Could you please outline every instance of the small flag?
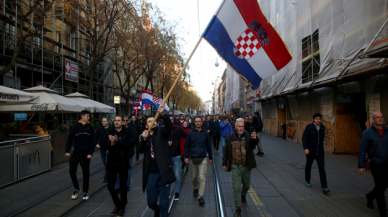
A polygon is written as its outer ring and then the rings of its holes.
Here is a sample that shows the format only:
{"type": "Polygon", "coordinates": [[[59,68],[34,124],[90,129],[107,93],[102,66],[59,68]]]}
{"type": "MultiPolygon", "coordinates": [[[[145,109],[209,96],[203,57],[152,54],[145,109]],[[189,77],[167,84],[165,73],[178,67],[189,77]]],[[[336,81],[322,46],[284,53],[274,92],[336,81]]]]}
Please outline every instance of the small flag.
{"type": "MultiPolygon", "coordinates": [[[[146,105],[151,105],[158,109],[160,105],[161,104],[163,103],[163,99],[155,95],[154,94],[143,89],[142,90],[142,104],[145,108],[146,105]]],[[[164,105],[165,109],[164,111],[166,114],[169,110],[169,108],[167,104],[164,105]]]]}
{"type": "Polygon", "coordinates": [[[291,61],[292,55],[287,46],[282,39],[263,14],[257,0],[224,0],[217,12],[213,17],[202,35],[217,51],[222,57],[235,71],[246,79],[254,90],[258,89],[261,80],[270,76],[281,69],[291,61]]]}

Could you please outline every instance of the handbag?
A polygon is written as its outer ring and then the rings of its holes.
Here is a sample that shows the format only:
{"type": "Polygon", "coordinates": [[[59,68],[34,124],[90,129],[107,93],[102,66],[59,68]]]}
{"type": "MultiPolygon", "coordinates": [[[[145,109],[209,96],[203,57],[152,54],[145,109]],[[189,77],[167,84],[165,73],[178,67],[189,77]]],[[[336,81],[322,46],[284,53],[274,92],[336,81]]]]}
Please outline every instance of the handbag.
{"type": "Polygon", "coordinates": [[[385,135],[383,135],[380,140],[376,147],[372,153],[370,157],[369,155],[366,159],[365,168],[366,171],[369,171],[370,169],[370,165],[371,159],[375,153],[377,149],[380,145],[383,139],[383,136],[385,135]]]}

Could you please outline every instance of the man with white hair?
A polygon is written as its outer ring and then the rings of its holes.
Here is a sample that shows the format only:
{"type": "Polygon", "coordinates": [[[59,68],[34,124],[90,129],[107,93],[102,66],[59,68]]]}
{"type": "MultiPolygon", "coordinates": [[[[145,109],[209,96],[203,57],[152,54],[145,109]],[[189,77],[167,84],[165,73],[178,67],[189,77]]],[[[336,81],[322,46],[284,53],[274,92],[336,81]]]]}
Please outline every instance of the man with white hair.
{"type": "Polygon", "coordinates": [[[364,131],[361,138],[358,163],[359,173],[362,175],[366,161],[366,153],[368,157],[367,161],[369,162],[370,168],[373,178],[375,185],[373,190],[366,195],[368,208],[373,209],[374,207],[373,201],[376,199],[379,211],[382,217],[387,217],[387,213],[385,197],[385,191],[388,186],[388,127],[384,123],[384,118],[382,112],[374,112],[372,119],[373,123],[371,127],[364,131]]]}
{"type": "Polygon", "coordinates": [[[228,135],[226,144],[225,153],[224,152],[222,163],[224,171],[232,171],[232,184],[233,188],[234,198],[236,209],[235,217],[241,217],[241,208],[242,204],[247,205],[246,195],[250,187],[251,169],[256,168],[255,156],[253,151],[258,143],[256,132],[251,133],[244,130],[244,119],[238,118],[236,120],[235,127],[236,131],[228,135]]]}

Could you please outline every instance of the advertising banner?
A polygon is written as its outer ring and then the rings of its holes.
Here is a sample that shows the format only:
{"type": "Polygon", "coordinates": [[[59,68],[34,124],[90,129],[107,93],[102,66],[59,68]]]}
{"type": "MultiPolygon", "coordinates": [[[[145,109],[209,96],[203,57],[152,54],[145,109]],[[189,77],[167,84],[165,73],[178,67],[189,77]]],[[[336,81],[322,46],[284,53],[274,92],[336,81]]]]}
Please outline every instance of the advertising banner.
{"type": "Polygon", "coordinates": [[[75,62],[68,59],[65,59],[65,80],[73,81],[78,83],[78,64],[75,62]]]}

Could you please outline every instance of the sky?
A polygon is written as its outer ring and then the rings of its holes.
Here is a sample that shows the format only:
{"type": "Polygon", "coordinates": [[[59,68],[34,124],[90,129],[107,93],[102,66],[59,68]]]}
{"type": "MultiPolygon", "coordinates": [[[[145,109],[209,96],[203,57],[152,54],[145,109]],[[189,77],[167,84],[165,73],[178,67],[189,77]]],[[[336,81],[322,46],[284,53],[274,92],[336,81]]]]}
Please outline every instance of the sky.
{"type": "MultiPolygon", "coordinates": [[[[158,6],[162,12],[166,13],[166,19],[178,21],[179,25],[183,26],[186,31],[179,34],[179,37],[184,38],[185,42],[183,45],[183,52],[185,55],[186,60],[194,48],[204,30],[222,1],[220,0],[148,0],[148,2],[158,6]],[[199,11],[199,20],[198,22],[198,10],[199,11]],[[197,6],[199,2],[199,10],[197,6]]],[[[194,54],[189,63],[189,66],[190,82],[204,102],[205,101],[210,100],[214,89],[212,82],[216,80],[217,76],[221,76],[226,67],[226,63],[221,59],[214,49],[207,41],[203,39],[194,54]],[[218,57],[219,66],[217,68],[215,65],[218,57]]]]}

